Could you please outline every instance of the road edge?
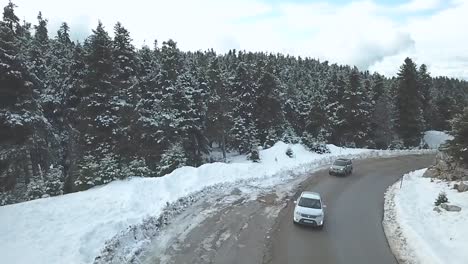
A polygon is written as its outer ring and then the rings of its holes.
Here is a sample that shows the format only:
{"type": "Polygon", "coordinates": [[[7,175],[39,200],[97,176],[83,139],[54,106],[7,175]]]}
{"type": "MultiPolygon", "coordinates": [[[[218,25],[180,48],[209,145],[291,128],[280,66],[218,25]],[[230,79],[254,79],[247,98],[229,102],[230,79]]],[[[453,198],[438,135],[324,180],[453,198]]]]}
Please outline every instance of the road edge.
{"type": "MultiPolygon", "coordinates": [[[[396,259],[399,264],[419,264],[413,252],[409,249],[408,244],[397,221],[397,216],[395,198],[396,193],[400,187],[400,179],[386,189],[384,197],[384,215],[382,223],[383,228],[387,241],[392,252],[396,259]]],[[[400,176],[403,177],[407,174],[400,176]]]]}

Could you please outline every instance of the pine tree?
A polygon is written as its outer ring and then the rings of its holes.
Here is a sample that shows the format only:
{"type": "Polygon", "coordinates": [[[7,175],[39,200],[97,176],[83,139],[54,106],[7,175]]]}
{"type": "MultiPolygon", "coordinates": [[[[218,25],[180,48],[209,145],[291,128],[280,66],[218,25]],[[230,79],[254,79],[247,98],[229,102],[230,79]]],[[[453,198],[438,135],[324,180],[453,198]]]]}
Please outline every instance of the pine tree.
{"type": "Polygon", "coordinates": [[[402,65],[398,74],[398,85],[396,99],[396,108],[397,112],[396,121],[396,130],[400,138],[403,140],[405,147],[411,147],[418,146],[421,140],[423,125],[423,118],[422,114],[420,93],[418,79],[418,75],[415,64],[410,58],[406,58],[404,64],[402,65]]]}
{"type": "Polygon", "coordinates": [[[434,204],[436,206],[438,206],[444,203],[448,203],[449,202],[447,196],[445,192],[440,192],[434,204]]]}
{"type": "Polygon", "coordinates": [[[375,143],[376,148],[381,149],[385,149],[389,146],[393,139],[394,132],[393,131],[393,114],[392,100],[390,92],[390,89],[385,87],[383,81],[383,77],[378,74],[374,74],[373,77],[372,89],[373,91],[373,99],[375,103],[372,115],[371,134],[375,143]]]}
{"type": "Polygon", "coordinates": [[[452,124],[452,132],[454,138],[448,142],[448,153],[453,157],[455,161],[467,167],[468,167],[468,107],[464,109],[462,114],[453,119],[452,124]]]}
{"type": "Polygon", "coordinates": [[[249,160],[250,160],[255,163],[261,162],[260,161],[260,156],[259,151],[257,147],[253,147],[247,157],[248,159],[249,160]]]}
{"type": "Polygon", "coordinates": [[[73,44],[71,40],[69,32],[70,32],[70,29],[67,23],[65,22],[63,22],[57,32],[56,40],[65,46],[70,46],[73,44]]]}
{"type": "Polygon", "coordinates": [[[294,154],[290,146],[289,145],[285,153],[289,158],[293,158],[294,156],[294,154]]]}
{"type": "Polygon", "coordinates": [[[226,135],[230,120],[229,112],[231,101],[228,95],[228,83],[220,67],[218,58],[214,58],[210,63],[207,72],[207,84],[210,94],[207,104],[207,135],[210,141],[216,141],[221,147],[223,154],[223,160],[226,161],[226,135]]]}
{"type": "Polygon", "coordinates": [[[112,82],[115,93],[110,103],[113,115],[117,116],[116,126],[112,133],[115,135],[115,141],[118,142],[116,151],[121,156],[131,158],[137,153],[138,145],[134,144],[136,133],[132,124],[133,120],[136,119],[137,114],[134,110],[139,98],[134,88],[137,81],[138,67],[137,69],[138,62],[134,46],[131,43],[130,33],[118,22],[114,28],[114,38],[112,42],[112,55],[113,65],[112,82]]]}
{"type": "Polygon", "coordinates": [[[121,90],[125,92],[129,90],[129,87],[133,78],[137,75],[137,65],[138,63],[134,46],[131,43],[130,32],[122,26],[119,21],[114,28],[114,38],[112,42],[112,56],[114,64],[113,65],[113,78],[116,86],[121,90]]]}
{"type": "Polygon", "coordinates": [[[42,13],[40,11],[37,18],[38,20],[38,24],[34,26],[35,32],[28,54],[28,67],[30,71],[37,79],[37,88],[40,93],[48,86],[48,80],[46,76],[48,69],[49,49],[50,51],[49,44],[48,32],[47,27],[48,21],[42,17],[42,13]]]}
{"type": "MultiPolygon", "coordinates": [[[[7,170],[14,169],[15,173],[8,172],[8,178],[13,177],[24,177],[24,183],[28,183],[33,175],[37,173],[38,166],[47,167],[47,157],[50,153],[48,149],[46,137],[49,124],[45,120],[44,116],[33,92],[34,88],[33,78],[20,60],[19,53],[18,36],[13,28],[15,27],[15,15],[11,8],[15,7],[11,3],[5,8],[4,17],[4,21],[0,22],[0,143],[5,150],[6,156],[1,157],[8,165],[12,162],[21,164],[17,167],[13,168],[6,166],[7,170]],[[31,152],[34,157],[34,161],[31,160],[31,152]],[[29,153],[25,159],[25,152],[29,153]],[[32,167],[27,167],[29,162],[32,167]],[[8,160],[11,158],[16,160],[8,160]]],[[[0,171],[0,176],[5,172],[0,171]]],[[[6,169],[3,166],[1,170],[6,169]]],[[[19,181],[19,179],[13,179],[19,181]]]]}
{"type": "Polygon", "coordinates": [[[159,92],[164,106],[170,107],[172,103],[171,100],[171,96],[174,92],[174,88],[178,77],[183,71],[183,60],[182,55],[176,44],[172,39],[168,41],[163,43],[160,56],[161,60],[161,65],[159,74],[157,78],[158,80],[158,85],[161,89],[159,92]]]}
{"type": "Polygon", "coordinates": [[[339,145],[343,145],[344,142],[343,137],[346,131],[345,124],[345,118],[346,109],[344,108],[343,101],[346,84],[343,74],[339,74],[336,67],[332,67],[328,75],[327,82],[325,86],[326,96],[326,108],[327,118],[331,128],[329,133],[331,133],[330,140],[331,143],[339,145]]]}
{"type": "Polygon", "coordinates": [[[16,15],[14,11],[14,10],[17,6],[13,3],[10,0],[9,3],[4,7],[3,18],[4,26],[9,28],[12,32],[14,34],[19,32],[16,31],[19,26],[20,26],[19,23],[20,20],[19,19],[16,15]]]}
{"type": "Polygon", "coordinates": [[[279,86],[278,81],[271,71],[271,66],[268,65],[262,72],[262,74],[258,83],[257,94],[254,109],[254,113],[256,121],[256,128],[258,131],[258,138],[263,146],[271,146],[278,141],[281,135],[284,123],[284,119],[282,110],[278,95],[279,86]]]}
{"type": "Polygon", "coordinates": [[[156,50],[152,50],[145,45],[137,54],[140,64],[138,67],[139,71],[136,85],[132,86],[132,91],[135,95],[136,102],[135,111],[137,116],[133,120],[131,127],[132,137],[137,142],[133,142],[138,148],[138,155],[145,159],[146,162],[154,164],[158,162],[162,153],[163,149],[161,142],[165,142],[165,136],[162,127],[162,116],[163,110],[161,104],[161,90],[158,84],[158,77],[160,69],[159,59],[156,50]]]}
{"type": "Polygon", "coordinates": [[[371,103],[368,97],[370,90],[369,84],[361,81],[361,75],[357,68],[353,68],[349,73],[344,92],[342,102],[342,109],[339,113],[341,119],[338,126],[342,132],[342,136],[343,142],[347,145],[351,145],[364,146],[369,137],[371,108],[371,103]]]}
{"type": "Polygon", "coordinates": [[[171,40],[163,43],[160,55],[160,62],[161,60],[160,70],[157,77],[156,76],[158,90],[156,92],[157,100],[159,100],[158,108],[158,123],[159,125],[158,130],[162,132],[159,135],[158,143],[161,147],[161,149],[167,149],[168,147],[179,139],[177,127],[174,123],[177,117],[174,111],[176,102],[174,102],[175,95],[177,91],[176,86],[178,78],[183,72],[183,60],[182,55],[175,42],[171,40]]]}
{"type": "Polygon", "coordinates": [[[281,141],[288,144],[297,144],[301,143],[301,139],[290,125],[286,125],[286,127],[281,137],[281,141]]]}
{"type": "Polygon", "coordinates": [[[63,194],[64,188],[63,168],[61,167],[54,167],[56,168],[51,168],[45,177],[45,193],[50,196],[57,196],[63,194]]]}
{"type": "Polygon", "coordinates": [[[46,186],[44,181],[41,176],[34,176],[30,182],[27,187],[27,196],[28,200],[32,200],[47,197],[46,192],[46,186]]]}
{"type": "Polygon", "coordinates": [[[80,191],[86,190],[93,187],[98,184],[97,180],[96,180],[98,176],[99,164],[96,162],[94,157],[90,155],[85,155],[82,159],[79,165],[79,174],[78,172],[79,177],[74,181],[74,185],[75,185],[77,190],[80,191]]]}
{"type": "Polygon", "coordinates": [[[68,95],[72,73],[70,68],[72,59],[74,46],[69,37],[69,29],[67,24],[63,23],[57,32],[57,37],[51,41],[51,51],[48,56],[48,64],[45,73],[46,85],[40,96],[41,105],[47,118],[55,125],[64,126],[63,122],[66,97],[68,95]]]}
{"type": "Polygon", "coordinates": [[[203,82],[198,82],[193,75],[193,71],[188,71],[180,75],[175,86],[175,91],[173,99],[174,103],[173,108],[175,112],[175,119],[173,120],[173,124],[176,129],[178,135],[183,144],[183,147],[187,157],[187,164],[190,165],[198,166],[202,164],[202,154],[207,153],[207,140],[205,136],[205,124],[204,124],[206,113],[205,96],[206,88],[203,82]]]}
{"type": "Polygon", "coordinates": [[[70,72],[69,77],[66,82],[66,85],[68,88],[64,97],[65,99],[64,105],[66,106],[64,110],[64,117],[67,123],[71,125],[72,127],[76,127],[77,123],[79,119],[78,115],[83,113],[78,113],[78,107],[84,102],[83,98],[86,94],[85,93],[86,91],[84,81],[86,74],[86,65],[84,61],[84,52],[83,48],[80,43],[77,43],[72,49],[71,59],[68,66],[70,72]]]}
{"type": "Polygon", "coordinates": [[[418,80],[420,93],[421,103],[421,108],[423,112],[423,113],[425,128],[430,130],[432,113],[430,106],[432,85],[432,80],[430,75],[425,64],[423,64],[419,67],[418,76],[418,80]]]}
{"type": "Polygon", "coordinates": [[[233,116],[233,125],[230,132],[232,139],[231,144],[238,150],[240,154],[249,152],[253,147],[258,145],[258,132],[255,126],[255,119],[254,115],[257,86],[252,77],[252,68],[247,64],[243,62],[240,62],[237,68],[233,82],[233,93],[232,95],[235,101],[234,103],[233,116]]]}
{"type": "Polygon", "coordinates": [[[84,89],[82,95],[81,103],[79,107],[81,114],[79,130],[83,132],[84,142],[88,150],[96,150],[96,147],[103,144],[108,144],[112,143],[113,136],[113,131],[116,127],[118,117],[114,115],[110,102],[115,92],[114,88],[111,82],[111,76],[113,68],[112,55],[112,42],[108,34],[100,21],[97,27],[86,41],[84,46],[85,52],[86,73],[84,81],[84,89]]]}
{"type": "Polygon", "coordinates": [[[162,156],[161,159],[160,163],[158,167],[158,173],[156,173],[160,176],[163,176],[170,173],[176,169],[186,165],[187,159],[185,155],[185,153],[181,143],[176,143],[172,145],[171,146],[171,147],[166,150],[162,156]]]}

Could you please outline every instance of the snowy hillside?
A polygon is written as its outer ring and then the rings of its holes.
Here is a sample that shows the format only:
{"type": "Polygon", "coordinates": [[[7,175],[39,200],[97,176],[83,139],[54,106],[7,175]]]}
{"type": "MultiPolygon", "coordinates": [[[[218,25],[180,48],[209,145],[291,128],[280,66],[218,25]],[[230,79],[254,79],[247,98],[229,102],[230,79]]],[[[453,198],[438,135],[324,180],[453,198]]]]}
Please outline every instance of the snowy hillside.
{"type": "Polygon", "coordinates": [[[468,228],[466,224],[468,220],[468,192],[460,193],[453,189],[451,185],[440,181],[431,182],[431,178],[422,178],[425,168],[405,175],[401,190],[399,181],[389,189],[386,198],[384,225],[393,251],[402,263],[422,263],[427,264],[431,263],[438,264],[446,263],[457,264],[467,263],[468,255],[466,248],[468,244],[468,228]],[[442,209],[441,213],[433,211],[435,200],[440,192],[446,192],[450,204],[463,207],[460,212],[449,212],[442,209]]]}
{"type": "Polygon", "coordinates": [[[149,216],[158,216],[167,204],[176,201],[180,198],[209,186],[249,179],[263,179],[271,186],[283,179],[275,177],[288,170],[309,164],[316,167],[332,161],[333,157],[344,155],[353,155],[360,158],[373,156],[394,155],[403,154],[397,151],[374,151],[362,149],[345,149],[329,145],[332,154],[319,155],[308,151],[301,145],[292,145],[293,159],[286,156],[287,144],[279,142],[272,148],[260,151],[261,163],[252,163],[243,156],[237,157],[230,163],[216,163],[206,164],[199,167],[183,167],[164,177],[158,178],[136,178],[113,182],[105,186],[97,187],[87,191],[0,207],[0,253],[3,263],[40,263],[91,263],[103,247],[105,242],[129,226],[140,223],[149,216]]]}
{"type": "Polygon", "coordinates": [[[426,131],[424,134],[423,141],[428,144],[429,148],[434,149],[438,149],[440,145],[444,143],[448,140],[454,139],[453,138],[453,137],[444,132],[431,130],[430,131],[426,131]]]}

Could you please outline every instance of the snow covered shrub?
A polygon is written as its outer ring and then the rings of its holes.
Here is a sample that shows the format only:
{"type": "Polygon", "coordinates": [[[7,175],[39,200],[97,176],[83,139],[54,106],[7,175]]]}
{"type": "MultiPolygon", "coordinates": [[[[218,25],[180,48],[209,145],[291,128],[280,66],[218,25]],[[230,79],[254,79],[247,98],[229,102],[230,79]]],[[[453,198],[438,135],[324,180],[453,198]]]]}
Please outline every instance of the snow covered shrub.
{"type": "Polygon", "coordinates": [[[45,191],[48,195],[53,196],[62,195],[63,193],[64,182],[63,181],[63,174],[62,167],[59,167],[55,168],[51,168],[47,174],[46,175],[45,187],[45,191]]]}
{"type": "Polygon", "coordinates": [[[27,196],[28,200],[32,200],[37,199],[44,197],[45,194],[46,196],[46,186],[42,178],[38,177],[34,177],[32,181],[27,185],[27,196]]]}
{"type": "Polygon", "coordinates": [[[1,206],[7,205],[13,203],[13,199],[14,200],[10,192],[1,192],[0,195],[0,206],[1,206]]]}
{"type": "Polygon", "coordinates": [[[330,151],[327,146],[324,140],[320,137],[316,138],[314,137],[310,134],[306,132],[303,135],[302,139],[302,143],[311,151],[321,154],[330,153],[330,151]]]}
{"type": "Polygon", "coordinates": [[[301,143],[301,138],[298,136],[297,135],[292,127],[288,126],[285,130],[281,138],[281,141],[288,144],[297,144],[301,143]]]}
{"type": "Polygon", "coordinates": [[[176,169],[180,167],[185,166],[187,163],[187,158],[185,154],[185,152],[181,144],[180,143],[178,144],[173,144],[169,149],[164,152],[162,156],[158,168],[158,176],[162,176],[170,173],[176,169]]]}
{"type": "Polygon", "coordinates": [[[438,206],[442,204],[443,203],[448,203],[448,199],[445,192],[440,192],[434,204],[436,205],[434,206],[438,206]]]}
{"type": "Polygon", "coordinates": [[[331,153],[329,149],[325,143],[317,143],[310,149],[313,151],[319,154],[322,154],[331,153]]]}
{"type": "Polygon", "coordinates": [[[294,154],[291,148],[291,147],[288,146],[287,151],[286,149],[286,154],[289,158],[293,158],[294,154]]]}
{"type": "Polygon", "coordinates": [[[133,159],[128,165],[123,168],[121,173],[124,178],[132,176],[148,177],[152,177],[155,173],[147,166],[145,161],[146,160],[138,158],[133,159]]]}
{"type": "Polygon", "coordinates": [[[99,163],[98,178],[96,178],[97,184],[105,184],[118,179],[122,179],[122,176],[119,164],[117,158],[112,154],[106,154],[103,159],[101,159],[99,163]]]}
{"type": "Polygon", "coordinates": [[[260,160],[259,152],[257,148],[252,148],[251,152],[247,155],[247,159],[252,161],[255,162],[259,162],[260,160]]]}
{"type": "Polygon", "coordinates": [[[264,149],[272,147],[279,139],[279,137],[277,135],[275,130],[274,129],[270,129],[263,145],[263,147],[264,149]]]}
{"type": "Polygon", "coordinates": [[[404,146],[404,145],[403,141],[399,139],[396,139],[392,141],[388,147],[388,149],[393,150],[398,150],[406,148],[404,146]]]}
{"type": "Polygon", "coordinates": [[[95,186],[108,183],[114,180],[121,179],[122,175],[118,162],[117,158],[112,154],[105,154],[102,159],[98,160],[94,157],[90,155],[86,155],[83,160],[79,165],[79,176],[75,183],[79,191],[80,190],[85,190],[95,186]]]}
{"type": "Polygon", "coordinates": [[[95,161],[93,156],[87,155],[83,157],[83,161],[79,164],[79,176],[75,182],[74,182],[78,189],[79,190],[85,190],[90,188],[96,185],[95,179],[98,171],[99,169],[99,164],[95,161]]]}
{"type": "Polygon", "coordinates": [[[424,139],[422,140],[421,141],[418,148],[421,149],[429,149],[429,146],[425,140],[424,139]]]}

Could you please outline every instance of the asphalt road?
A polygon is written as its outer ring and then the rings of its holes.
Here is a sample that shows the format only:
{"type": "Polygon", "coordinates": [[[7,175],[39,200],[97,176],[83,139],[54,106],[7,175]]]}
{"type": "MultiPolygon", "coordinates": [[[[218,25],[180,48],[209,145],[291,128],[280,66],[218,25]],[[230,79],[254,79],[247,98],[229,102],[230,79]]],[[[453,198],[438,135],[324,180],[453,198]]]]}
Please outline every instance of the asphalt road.
{"type": "Polygon", "coordinates": [[[264,263],[287,263],[291,264],[302,263],[347,263],[354,264],[377,263],[381,264],[392,263],[397,263],[389,247],[382,226],[384,195],[385,189],[399,179],[404,173],[429,166],[434,161],[434,156],[430,155],[423,156],[409,156],[384,159],[372,159],[355,162],[353,175],[344,178],[328,176],[327,171],[321,171],[304,184],[304,190],[316,191],[321,194],[327,207],[324,230],[316,230],[294,225],[292,219],[294,205],[291,201],[285,209],[281,212],[268,245],[268,252],[264,258],[264,263]]]}
{"type": "Polygon", "coordinates": [[[170,236],[156,239],[151,249],[144,256],[140,263],[196,263],[249,264],[253,263],[276,264],[316,263],[320,264],[337,263],[355,264],[377,263],[381,264],[396,263],[388,244],[382,228],[384,193],[387,187],[396,181],[404,174],[412,170],[428,167],[434,160],[434,155],[416,155],[401,157],[355,161],[353,174],[347,177],[329,176],[327,169],[313,173],[300,186],[294,196],[285,197],[279,192],[280,186],[273,192],[254,199],[247,198],[240,193],[234,192],[221,199],[229,199],[228,205],[218,205],[208,202],[194,210],[181,215],[169,232],[170,236]],[[326,211],[325,228],[321,230],[294,225],[292,221],[294,201],[303,190],[315,191],[321,194],[327,207],[326,211]],[[192,226],[184,225],[204,213],[208,216],[199,222],[192,221],[192,226]]]}

